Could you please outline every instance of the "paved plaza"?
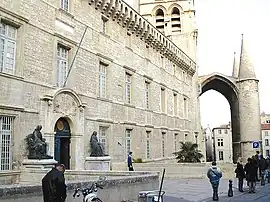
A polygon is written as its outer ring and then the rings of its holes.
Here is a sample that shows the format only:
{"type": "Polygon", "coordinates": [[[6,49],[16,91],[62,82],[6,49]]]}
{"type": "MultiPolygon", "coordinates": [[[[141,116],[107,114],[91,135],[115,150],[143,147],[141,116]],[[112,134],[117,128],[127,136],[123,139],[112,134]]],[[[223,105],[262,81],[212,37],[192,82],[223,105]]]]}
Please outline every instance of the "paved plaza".
{"type": "MultiPolygon", "coordinates": [[[[209,181],[206,179],[190,179],[168,180],[168,179],[164,181],[163,190],[164,188],[165,192],[164,202],[205,202],[212,201],[212,190],[209,181]]],[[[262,187],[259,182],[256,187],[256,194],[248,194],[248,188],[245,183],[244,189],[244,193],[240,193],[237,189],[237,180],[234,180],[233,184],[234,196],[230,197],[227,196],[228,190],[228,180],[221,180],[219,191],[219,197],[220,195],[219,201],[235,201],[240,202],[249,201],[270,202],[270,183],[262,187]]]]}

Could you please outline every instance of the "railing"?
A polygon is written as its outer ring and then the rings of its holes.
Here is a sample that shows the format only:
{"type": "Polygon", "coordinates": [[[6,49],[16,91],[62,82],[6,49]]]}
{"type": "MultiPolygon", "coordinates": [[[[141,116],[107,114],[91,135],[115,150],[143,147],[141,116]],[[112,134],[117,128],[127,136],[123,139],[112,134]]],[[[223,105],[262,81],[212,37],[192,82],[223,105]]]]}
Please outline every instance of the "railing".
{"type": "Polygon", "coordinates": [[[124,28],[126,27],[128,32],[134,34],[144,40],[146,44],[155,49],[168,58],[183,68],[189,70],[193,75],[196,70],[196,63],[185,53],[168,38],[136,11],[125,2],[121,0],[89,0],[89,5],[94,5],[96,10],[100,9],[102,14],[103,14],[115,21],[124,28]]]}

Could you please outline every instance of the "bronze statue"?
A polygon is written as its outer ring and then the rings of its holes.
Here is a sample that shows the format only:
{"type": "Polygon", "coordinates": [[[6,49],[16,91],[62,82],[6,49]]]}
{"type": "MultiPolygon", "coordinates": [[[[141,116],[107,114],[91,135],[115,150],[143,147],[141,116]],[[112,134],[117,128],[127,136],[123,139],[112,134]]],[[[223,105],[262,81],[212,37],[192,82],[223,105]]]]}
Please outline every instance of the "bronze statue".
{"type": "Polygon", "coordinates": [[[42,126],[40,125],[38,125],[32,134],[29,134],[26,138],[27,148],[29,153],[28,155],[28,159],[52,159],[53,157],[47,155],[47,143],[45,142],[46,140],[42,137],[42,133],[41,132],[42,126]]]}
{"type": "Polygon", "coordinates": [[[106,156],[104,153],[104,149],[103,145],[99,142],[98,141],[97,137],[97,133],[98,132],[94,131],[91,137],[90,142],[91,153],[90,155],[91,157],[95,157],[106,156]]]}

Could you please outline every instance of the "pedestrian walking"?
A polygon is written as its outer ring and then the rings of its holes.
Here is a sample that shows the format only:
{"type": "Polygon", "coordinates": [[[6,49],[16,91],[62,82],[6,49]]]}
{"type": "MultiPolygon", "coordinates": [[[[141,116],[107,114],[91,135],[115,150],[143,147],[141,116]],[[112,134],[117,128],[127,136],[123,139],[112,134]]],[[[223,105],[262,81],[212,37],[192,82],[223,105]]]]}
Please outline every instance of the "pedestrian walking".
{"type": "Polygon", "coordinates": [[[256,170],[257,168],[256,173],[257,173],[256,176],[256,181],[258,181],[259,183],[260,179],[259,181],[259,176],[261,176],[261,174],[259,168],[260,153],[259,151],[256,151],[256,155],[254,156],[252,156],[252,160],[257,163],[255,163],[256,166],[256,170]]]}
{"type": "Polygon", "coordinates": [[[222,176],[222,172],[221,171],[219,167],[218,169],[216,162],[212,162],[212,166],[208,169],[207,176],[209,179],[212,186],[213,192],[213,201],[217,201],[219,200],[218,193],[218,189],[220,180],[222,176]]]}
{"type": "Polygon", "coordinates": [[[266,159],[262,156],[264,155],[261,155],[258,166],[260,171],[261,183],[262,186],[266,184],[265,183],[266,171],[268,167],[266,159]]]}
{"type": "Polygon", "coordinates": [[[243,183],[245,176],[245,172],[243,166],[239,161],[237,164],[237,168],[235,169],[236,177],[237,179],[238,177],[238,190],[241,192],[243,192],[243,183]]]}
{"type": "Polygon", "coordinates": [[[247,161],[248,161],[244,168],[244,170],[246,173],[246,179],[248,183],[249,189],[249,193],[255,193],[256,180],[257,172],[256,162],[255,162],[250,158],[248,158],[247,161]]]}
{"type": "Polygon", "coordinates": [[[132,163],[132,152],[129,152],[129,154],[127,160],[129,171],[134,171],[134,169],[132,163]]]}
{"type": "Polygon", "coordinates": [[[63,202],[65,201],[67,196],[66,191],[66,187],[64,175],[65,170],[65,166],[62,164],[56,164],[54,168],[46,174],[42,180],[42,184],[43,196],[44,202],[63,202]]]}

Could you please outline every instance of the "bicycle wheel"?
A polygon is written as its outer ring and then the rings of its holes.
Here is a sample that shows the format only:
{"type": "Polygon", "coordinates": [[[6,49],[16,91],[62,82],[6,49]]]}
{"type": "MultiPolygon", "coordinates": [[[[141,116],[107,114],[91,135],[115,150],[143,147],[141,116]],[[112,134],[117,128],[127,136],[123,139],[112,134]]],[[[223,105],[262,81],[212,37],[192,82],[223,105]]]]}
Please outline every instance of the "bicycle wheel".
{"type": "Polygon", "coordinates": [[[102,202],[102,200],[98,198],[96,198],[91,201],[95,202],[102,202]]]}

